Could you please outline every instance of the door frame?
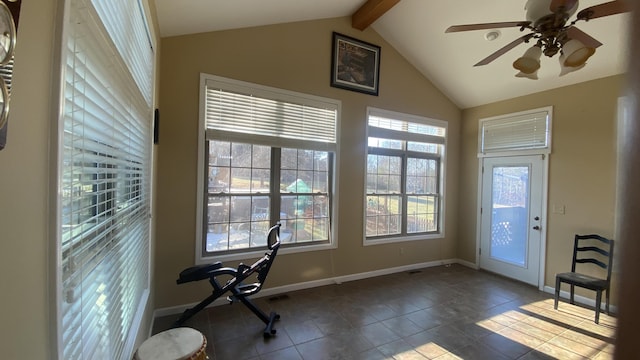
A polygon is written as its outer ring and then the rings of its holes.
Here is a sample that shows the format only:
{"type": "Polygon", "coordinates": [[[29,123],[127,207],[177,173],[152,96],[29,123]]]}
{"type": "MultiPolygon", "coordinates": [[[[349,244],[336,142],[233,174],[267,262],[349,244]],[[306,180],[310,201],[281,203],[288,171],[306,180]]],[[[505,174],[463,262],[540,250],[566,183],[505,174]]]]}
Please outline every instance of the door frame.
{"type": "Polygon", "coordinates": [[[549,155],[545,153],[525,153],[522,151],[517,151],[513,152],[508,152],[483,156],[479,156],[478,163],[478,182],[476,232],[476,267],[480,270],[480,257],[482,222],[482,216],[481,211],[484,180],[483,173],[484,158],[505,158],[523,156],[542,156],[541,174],[542,178],[541,211],[541,218],[540,225],[542,228],[540,232],[540,243],[538,283],[536,287],[543,292],[545,283],[546,247],[547,229],[548,185],[549,163],[549,155]]]}

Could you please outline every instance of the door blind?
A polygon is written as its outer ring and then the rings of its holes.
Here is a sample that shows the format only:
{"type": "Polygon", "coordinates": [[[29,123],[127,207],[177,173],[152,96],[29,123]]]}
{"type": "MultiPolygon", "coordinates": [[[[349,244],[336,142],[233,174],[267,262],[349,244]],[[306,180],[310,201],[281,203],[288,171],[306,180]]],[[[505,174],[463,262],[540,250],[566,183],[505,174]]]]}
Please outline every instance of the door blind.
{"type": "Polygon", "coordinates": [[[489,153],[519,150],[538,149],[548,149],[550,136],[549,131],[549,115],[548,111],[540,111],[536,112],[490,119],[481,121],[481,130],[480,153],[489,153]]]}

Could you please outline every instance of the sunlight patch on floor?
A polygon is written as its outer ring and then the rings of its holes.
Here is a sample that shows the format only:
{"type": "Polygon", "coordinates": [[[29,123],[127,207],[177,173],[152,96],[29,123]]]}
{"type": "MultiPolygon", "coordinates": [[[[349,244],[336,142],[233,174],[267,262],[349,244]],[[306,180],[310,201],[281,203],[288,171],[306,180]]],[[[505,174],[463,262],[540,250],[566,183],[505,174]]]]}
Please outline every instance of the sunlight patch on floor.
{"type": "Polygon", "coordinates": [[[553,299],[546,299],[541,301],[534,301],[499,313],[474,323],[478,326],[513,342],[527,347],[539,354],[562,359],[580,359],[589,358],[602,360],[613,358],[615,333],[616,329],[616,319],[603,312],[600,316],[600,324],[594,324],[594,310],[561,302],[557,311],[553,307],[554,303],[553,299]]]}
{"type": "Polygon", "coordinates": [[[448,353],[449,351],[442,347],[432,342],[416,347],[415,350],[428,358],[432,359],[437,358],[448,353]]]}

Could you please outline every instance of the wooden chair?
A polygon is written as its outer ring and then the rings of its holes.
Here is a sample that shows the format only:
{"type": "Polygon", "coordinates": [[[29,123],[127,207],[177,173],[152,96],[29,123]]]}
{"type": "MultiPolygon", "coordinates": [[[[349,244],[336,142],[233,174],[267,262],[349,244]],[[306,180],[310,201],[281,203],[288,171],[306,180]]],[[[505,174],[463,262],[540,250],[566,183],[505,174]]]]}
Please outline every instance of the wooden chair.
{"type": "MultiPolygon", "coordinates": [[[[574,287],[576,286],[592,290],[596,292],[595,317],[595,324],[599,323],[599,317],[601,308],[602,292],[605,291],[606,301],[606,313],[609,314],[610,282],[612,270],[613,258],[614,241],[595,234],[589,235],[579,235],[575,235],[571,272],[560,273],[556,275],[554,307],[557,311],[561,283],[565,283],[570,284],[570,303],[574,305],[574,287]],[[607,273],[606,279],[599,278],[582,273],[576,272],[576,264],[592,264],[604,269],[607,273]]],[[[586,269],[582,267],[579,269],[586,269]]]]}

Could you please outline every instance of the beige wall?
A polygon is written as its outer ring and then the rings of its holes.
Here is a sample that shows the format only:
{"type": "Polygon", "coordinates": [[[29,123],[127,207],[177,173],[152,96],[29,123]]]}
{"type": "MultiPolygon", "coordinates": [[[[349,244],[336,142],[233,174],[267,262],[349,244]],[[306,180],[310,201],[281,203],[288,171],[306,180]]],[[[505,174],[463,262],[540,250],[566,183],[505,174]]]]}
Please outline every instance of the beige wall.
{"type": "Polygon", "coordinates": [[[464,110],[461,134],[461,169],[458,254],[460,258],[472,262],[476,262],[476,223],[478,176],[477,142],[478,136],[478,119],[553,105],[552,152],[549,159],[549,180],[545,284],[554,287],[555,273],[569,270],[574,234],[598,233],[608,237],[614,237],[615,210],[617,101],[624,88],[624,75],[619,75],[486,105],[464,110]],[[553,205],[565,206],[565,214],[552,213],[553,205]]]}
{"type": "Polygon", "coordinates": [[[363,32],[352,29],[349,18],[324,20],[166,38],[162,39],[160,104],[161,120],[160,142],[158,146],[158,175],[156,273],[156,305],[160,308],[198,301],[211,291],[207,282],[186,284],[179,287],[175,283],[178,273],[195,262],[196,178],[199,77],[200,72],[341,100],[342,108],[339,144],[339,201],[338,250],[280,255],[273,267],[266,286],[271,287],[456,257],[458,161],[460,110],[371,29],[363,32]],[[366,143],[365,138],[365,113],[367,105],[449,121],[446,197],[446,238],[442,239],[363,247],[363,192],[366,143]],[[332,30],[381,46],[380,92],[378,97],[329,87],[332,30]],[[400,247],[405,248],[404,255],[400,255],[400,247]]]}
{"type": "Polygon", "coordinates": [[[0,331],[0,341],[1,357],[8,359],[45,359],[49,356],[50,334],[48,281],[49,277],[48,188],[49,179],[48,166],[49,126],[51,119],[52,58],[54,25],[57,1],[22,1],[16,51],[7,145],[0,153],[0,191],[2,204],[0,208],[0,223],[2,246],[0,253],[0,316],[4,324],[0,331]]]}

